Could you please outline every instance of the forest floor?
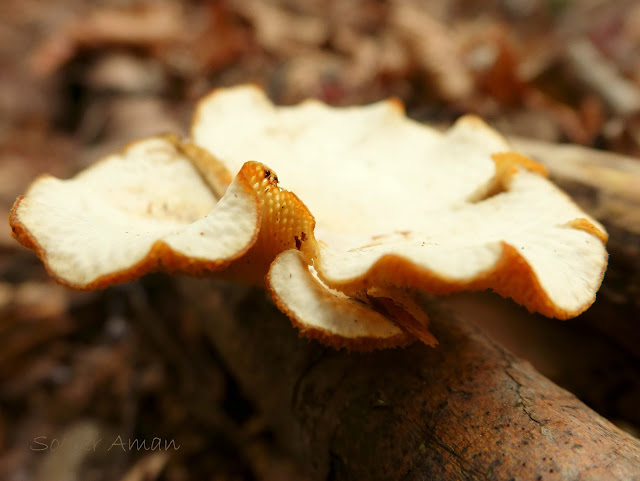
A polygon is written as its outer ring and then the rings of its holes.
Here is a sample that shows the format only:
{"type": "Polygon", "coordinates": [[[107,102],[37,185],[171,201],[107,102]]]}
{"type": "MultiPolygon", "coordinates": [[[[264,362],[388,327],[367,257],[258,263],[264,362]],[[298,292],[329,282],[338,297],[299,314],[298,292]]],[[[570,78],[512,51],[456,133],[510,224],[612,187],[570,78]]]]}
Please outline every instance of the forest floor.
{"type": "MultiPolygon", "coordinates": [[[[312,96],[335,105],[362,104],[394,96],[402,100],[410,117],[444,127],[464,113],[477,113],[505,135],[574,143],[636,157],[640,155],[640,1],[566,0],[517,1],[319,0],[140,1],[128,0],[3,0],[0,4],[0,208],[6,212],[33,179],[44,173],[66,178],[133,139],[164,132],[186,133],[195,102],[213,88],[245,82],[261,84],[276,103],[291,104],[312,96]]],[[[301,480],[296,466],[275,440],[268,423],[241,391],[205,336],[175,282],[165,275],[152,275],[138,282],[94,292],[75,292],[52,282],[34,254],[17,245],[6,222],[0,229],[0,476],[6,481],[121,480],[301,480]]],[[[637,436],[640,425],[617,408],[608,393],[585,401],[637,436]]],[[[640,403],[640,379],[626,380],[617,387],[627,404],[640,403]]]]}

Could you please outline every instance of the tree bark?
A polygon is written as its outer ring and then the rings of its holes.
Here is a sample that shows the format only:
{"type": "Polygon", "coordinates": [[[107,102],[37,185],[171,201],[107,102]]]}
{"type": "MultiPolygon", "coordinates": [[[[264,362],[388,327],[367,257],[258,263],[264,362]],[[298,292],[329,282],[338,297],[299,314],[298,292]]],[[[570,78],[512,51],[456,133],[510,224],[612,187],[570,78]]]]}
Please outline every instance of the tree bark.
{"type": "Polygon", "coordinates": [[[182,284],[186,298],[207,327],[210,338],[247,395],[256,403],[313,480],[456,480],[460,479],[479,480],[573,480],[640,479],[640,442],[591,410],[570,393],[558,387],[482,333],[470,323],[456,318],[438,303],[430,300],[427,307],[432,319],[432,330],[441,343],[436,349],[417,344],[408,348],[361,354],[338,351],[298,338],[296,331],[260,290],[243,290],[209,282],[185,280],[182,284]]]}

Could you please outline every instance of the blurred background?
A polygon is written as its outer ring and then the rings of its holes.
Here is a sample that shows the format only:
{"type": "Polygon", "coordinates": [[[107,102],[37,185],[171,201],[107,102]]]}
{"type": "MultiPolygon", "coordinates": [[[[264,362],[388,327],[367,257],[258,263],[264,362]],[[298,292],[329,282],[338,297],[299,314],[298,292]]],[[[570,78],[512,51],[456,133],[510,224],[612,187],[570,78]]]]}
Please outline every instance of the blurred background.
{"type": "MultiPolygon", "coordinates": [[[[41,0],[1,0],[0,5],[0,201],[5,214],[33,178],[45,172],[66,178],[133,139],[164,132],[186,133],[196,101],[212,88],[244,82],[260,83],[276,103],[291,104],[312,96],[334,105],[361,104],[393,96],[403,101],[409,116],[444,128],[463,113],[476,113],[506,135],[552,142],[567,142],[632,156],[640,156],[640,0],[229,0],[225,1],[41,0]]],[[[268,424],[242,393],[201,330],[174,280],[157,274],[139,282],[92,293],[74,292],[50,282],[39,260],[12,239],[7,223],[0,227],[0,478],[4,480],[274,480],[301,479],[287,453],[276,443],[268,424]],[[163,449],[148,450],[128,445],[129,440],[161,441],[163,449]]],[[[612,229],[612,265],[599,300],[585,319],[562,323],[530,316],[508,303],[497,307],[516,328],[506,333],[504,324],[487,322],[487,330],[600,412],[636,436],[640,425],[640,279],[640,227],[606,224],[612,229]]],[[[474,307],[502,302],[484,298],[472,300],[474,307]]]]}

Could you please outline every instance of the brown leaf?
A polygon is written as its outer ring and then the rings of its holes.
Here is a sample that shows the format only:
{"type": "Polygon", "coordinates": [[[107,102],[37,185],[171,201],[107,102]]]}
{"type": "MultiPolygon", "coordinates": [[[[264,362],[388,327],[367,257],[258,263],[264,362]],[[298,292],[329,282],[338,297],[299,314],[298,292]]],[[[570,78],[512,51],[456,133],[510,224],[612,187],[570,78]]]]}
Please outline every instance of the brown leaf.
{"type": "Polygon", "coordinates": [[[423,72],[432,77],[435,86],[445,99],[451,101],[458,101],[468,98],[473,90],[473,84],[470,72],[462,61],[460,45],[452,29],[441,23],[423,10],[409,3],[393,2],[390,21],[392,26],[406,43],[406,47],[412,56],[415,63],[423,72]]]}
{"type": "Polygon", "coordinates": [[[48,75],[70,60],[83,48],[98,48],[104,46],[124,45],[151,48],[182,40],[189,30],[183,11],[179,4],[166,1],[143,4],[137,4],[124,8],[116,8],[108,6],[99,7],[79,15],[75,19],[57,31],[35,52],[30,60],[33,70],[40,75],[48,75]]]}

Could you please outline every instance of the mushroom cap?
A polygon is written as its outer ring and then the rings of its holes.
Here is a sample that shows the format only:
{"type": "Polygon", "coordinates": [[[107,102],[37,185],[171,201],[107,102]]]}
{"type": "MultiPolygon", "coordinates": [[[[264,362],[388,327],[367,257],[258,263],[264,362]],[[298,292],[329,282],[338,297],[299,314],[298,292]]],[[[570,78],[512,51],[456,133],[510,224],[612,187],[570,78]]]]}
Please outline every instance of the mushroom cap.
{"type": "Polygon", "coordinates": [[[182,271],[193,274],[216,271],[222,277],[266,284],[279,308],[288,315],[302,334],[340,348],[367,349],[404,345],[416,339],[433,346],[437,342],[428,330],[429,318],[413,295],[415,288],[440,295],[466,289],[491,289],[547,316],[565,318],[579,314],[593,302],[607,264],[606,231],[549,181],[542,165],[511,151],[506,141],[477,117],[464,117],[444,134],[406,118],[400,103],[393,100],[362,107],[333,108],[312,100],[293,107],[275,107],[257,87],[245,86],[215,91],[199,104],[192,127],[193,143],[183,143],[171,135],[137,141],[67,181],[42,176],[15,203],[9,220],[17,241],[37,252],[54,278],[71,287],[89,289],[134,279],[152,270],[182,271]]]}
{"type": "Polygon", "coordinates": [[[237,175],[220,198],[194,166],[193,158],[199,157],[197,163],[209,173],[209,181],[220,186],[227,184],[230,177],[222,165],[214,169],[215,160],[196,147],[185,149],[172,135],[147,139],[130,144],[121,153],[107,157],[69,180],[60,180],[50,176],[41,176],[15,203],[9,216],[14,235],[20,243],[34,250],[44,262],[51,276],[60,282],[75,288],[90,289],[134,279],[152,270],[179,270],[195,274],[207,270],[222,269],[249,250],[256,240],[260,221],[260,206],[255,192],[244,175],[237,175]]]}
{"type": "Polygon", "coordinates": [[[376,311],[371,305],[361,302],[338,291],[330,289],[315,276],[303,255],[298,250],[288,250],[281,253],[273,263],[267,277],[267,284],[279,309],[289,316],[302,335],[315,339],[338,348],[343,347],[356,350],[368,350],[374,348],[396,347],[411,343],[414,338],[389,319],[385,312],[376,311]]]}
{"type": "MultiPolygon", "coordinates": [[[[363,107],[333,108],[316,101],[306,101],[297,106],[275,107],[260,89],[251,85],[215,91],[199,103],[192,127],[193,142],[214,153],[233,174],[248,160],[256,158],[277,172],[283,186],[295,193],[316,218],[315,237],[320,248],[314,259],[307,259],[324,285],[350,295],[381,286],[419,288],[439,295],[466,289],[491,289],[549,317],[567,318],[579,314],[593,302],[607,264],[605,228],[579,208],[566,195],[545,178],[542,166],[512,151],[505,139],[476,117],[463,117],[445,134],[406,118],[398,101],[385,101],[363,107]]],[[[287,293],[279,292],[281,305],[287,302],[287,293]]]]}

